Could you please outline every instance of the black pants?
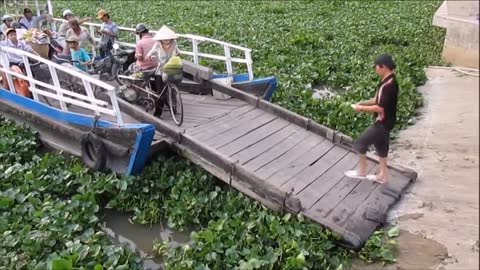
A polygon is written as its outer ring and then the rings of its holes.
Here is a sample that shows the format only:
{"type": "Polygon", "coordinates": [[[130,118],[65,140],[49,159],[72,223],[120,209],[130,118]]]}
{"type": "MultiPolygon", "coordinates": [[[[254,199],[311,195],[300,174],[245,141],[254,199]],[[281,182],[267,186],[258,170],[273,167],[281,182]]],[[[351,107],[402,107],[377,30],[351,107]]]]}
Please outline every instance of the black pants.
{"type": "Polygon", "coordinates": [[[369,145],[374,145],[378,156],[384,158],[388,156],[390,135],[390,130],[386,129],[384,125],[380,122],[376,122],[364,131],[359,137],[354,144],[353,148],[361,154],[365,154],[367,152],[369,145]]]}
{"type": "Polygon", "coordinates": [[[158,94],[161,94],[160,98],[157,100],[156,107],[155,115],[159,116],[162,114],[163,108],[166,102],[167,94],[165,91],[162,95],[162,91],[165,86],[165,83],[164,83],[161,75],[154,75],[154,80],[152,89],[158,94]]]}
{"type": "Polygon", "coordinates": [[[110,54],[112,49],[113,49],[113,43],[110,39],[105,45],[99,48],[100,55],[101,59],[105,58],[106,56],[110,54]]]}

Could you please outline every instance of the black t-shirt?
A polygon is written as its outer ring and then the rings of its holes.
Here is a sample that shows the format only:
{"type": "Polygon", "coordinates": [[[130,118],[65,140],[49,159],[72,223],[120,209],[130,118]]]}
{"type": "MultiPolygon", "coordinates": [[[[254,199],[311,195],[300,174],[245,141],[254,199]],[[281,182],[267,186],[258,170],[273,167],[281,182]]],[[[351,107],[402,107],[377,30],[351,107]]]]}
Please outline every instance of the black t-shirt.
{"type": "Polygon", "coordinates": [[[387,130],[392,130],[395,125],[396,121],[397,103],[399,89],[398,84],[396,80],[395,74],[391,74],[379,83],[377,92],[375,98],[376,104],[384,109],[384,113],[374,113],[374,121],[382,123],[387,130]]]}

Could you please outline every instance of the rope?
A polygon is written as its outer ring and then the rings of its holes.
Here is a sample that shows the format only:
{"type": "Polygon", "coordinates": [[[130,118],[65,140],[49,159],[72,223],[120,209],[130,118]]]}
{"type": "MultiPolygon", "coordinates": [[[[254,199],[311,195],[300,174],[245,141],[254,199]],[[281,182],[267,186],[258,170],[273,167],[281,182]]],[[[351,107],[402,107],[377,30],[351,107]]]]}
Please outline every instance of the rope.
{"type": "Polygon", "coordinates": [[[236,161],[231,163],[229,177],[229,186],[232,187],[232,184],[233,176],[236,164],[240,162],[237,159],[236,161]]]}
{"type": "Polygon", "coordinates": [[[87,139],[89,135],[96,129],[98,121],[99,121],[100,117],[100,115],[95,115],[94,120],[92,127],[89,131],[86,132],[87,136],[87,139]]]}
{"type": "Polygon", "coordinates": [[[470,68],[462,67],[454,67],[436,66],[429,66],[429,68],[439,69],[452,70],[466,75],[479,77],[480,72],[479,69],[470,68]],[[468,71],[473,71],[471,72],[468,71]]]}
{"type": "Polygon", "coordinates": [[[284,214],[284,210],[286,207],[286,202],[287,198],[289,198],[294,191],[294,190],[293,186],[290,191],[286,192],[285,193],[282,203],[281,211],[282,215],[284,214]]]}

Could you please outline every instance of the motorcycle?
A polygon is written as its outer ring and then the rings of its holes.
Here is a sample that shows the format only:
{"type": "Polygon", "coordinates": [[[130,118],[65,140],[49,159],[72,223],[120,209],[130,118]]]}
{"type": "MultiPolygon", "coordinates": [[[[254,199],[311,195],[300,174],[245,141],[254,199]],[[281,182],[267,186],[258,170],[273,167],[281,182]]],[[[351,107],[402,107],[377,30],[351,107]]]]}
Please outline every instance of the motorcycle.
{"type": "MultiPolygon", "coordinates": [[[[118,73],[126,69],[130,63],[134,61],[134,50],[123,50],[119,48],[118,43],[110,52],[105,58],[101,59],[97,56],[95,49],[92,45],[93,54],[89,54],[92,60],[92,62],[88,67],[87,73],[91,75],[99,75],[100,80],[109,81],[115,80],[118,73]]],[[[52,60],[58,64],[71,63],[71,55],[59,54],[58,55],[54,55],[52,60]]]]}

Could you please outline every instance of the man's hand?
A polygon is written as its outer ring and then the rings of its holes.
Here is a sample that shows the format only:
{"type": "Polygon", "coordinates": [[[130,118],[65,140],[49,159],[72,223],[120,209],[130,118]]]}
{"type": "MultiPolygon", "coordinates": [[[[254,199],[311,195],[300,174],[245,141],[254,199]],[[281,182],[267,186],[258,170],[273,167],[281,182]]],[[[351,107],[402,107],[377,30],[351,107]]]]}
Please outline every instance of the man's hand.
{"type": "Polygon", "coordinates": [[[363,106],[358,103],[354,104],[351,105],[353,109],[357,112],[361,112],[363,107],[363,106]]]}
{"type": "Polygon", "coordinates": [[[150,56],[147,55],[145,58],[146,61],[151,61],[155,56],[152,55],[150,56]]]}

